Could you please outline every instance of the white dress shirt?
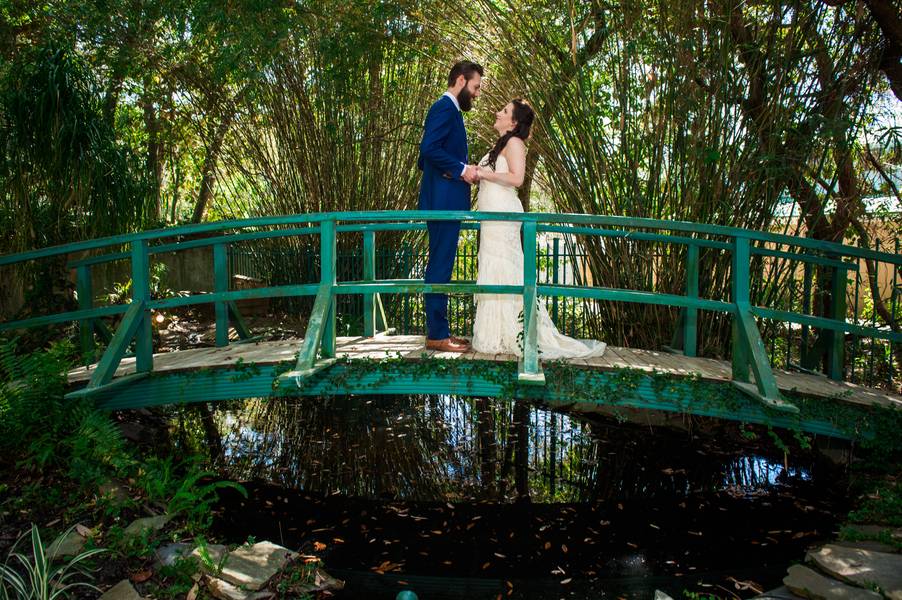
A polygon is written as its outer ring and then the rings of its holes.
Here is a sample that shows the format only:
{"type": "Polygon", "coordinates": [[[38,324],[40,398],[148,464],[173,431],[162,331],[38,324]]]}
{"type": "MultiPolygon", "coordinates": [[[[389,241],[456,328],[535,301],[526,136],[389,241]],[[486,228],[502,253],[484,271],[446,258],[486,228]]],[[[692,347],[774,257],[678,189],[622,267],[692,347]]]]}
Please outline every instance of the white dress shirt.
{"type": "MultiPolygon", "coordinates": [[[[449,97],[452,101],[460,113],[461,111],[460,106],[458,100],[455,95],[447,91],[442,95],[449,97]]],[[[462,163],[463,165],[463,169],[460,174],[461,178],[465,172],[467,167],[466,163],[462,163]]]]}

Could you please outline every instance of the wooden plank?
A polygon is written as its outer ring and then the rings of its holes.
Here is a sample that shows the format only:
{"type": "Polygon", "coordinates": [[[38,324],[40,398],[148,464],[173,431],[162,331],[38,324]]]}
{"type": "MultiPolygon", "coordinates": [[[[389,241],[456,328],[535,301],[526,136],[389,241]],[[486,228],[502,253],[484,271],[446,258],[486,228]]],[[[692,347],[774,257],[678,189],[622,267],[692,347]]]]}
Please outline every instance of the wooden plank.
{"type": "Polygon", "coordinates": [[[639,349],[631,349],[632,356],[643,365],[651,368],[655,371],[673,373],[678,373],[681,369],[680,365],[670,361],[666,353],[639,349]]]}
{"type": "Polygon", "coordinates": [[[621,354],[621,348],[610,346],[608,346],[605,353],[610,355],[609,361],[613,368],[624,368],[631,367],[632,363],[621,354]]]}
{"type": "Polygon", "coordinates": [[[727,362],[719,362],[712,359],[692,358],[693,368],[705,379],[717,381],[729,381],[731,373],[727,362]]]}
{"type": "Polygon", "coordinates": [[[632,349],[618,347],[613,349],[627,367],[646,371],[652,370],[653,366],[642,360],[642,358],[635,353],[632,349]]]}
{"type": "Polygon", "coordinates": [[[700,375],[701,371],[695,361],[691,358],[659,351],[654,352],[654,361],[661,366],[662,370],[671,373],[684,376],[695,375],[700,375]]]}
{"type": "MultiPolygon", "coordinates": [[[[269,365],[293,359],[298,347],[298,340],[290,339],[217,348],[203,348],[154,354],[154,371],[169,373],[204,368],[227,367],[235,364],[240,360],[248,364],[269,365]]],[[[573,359],[568,362],[574,366],[605,370],[626,367],[674,373],[678,376],[693,372],[713,381],[731,382],[730,362],[706,358],[689,358],[652,351],[609,346],[604,356],[585,359],[573,359]]],[[[423,336],[382,336],[377,339],[354,337],[338,338],[337,344],[341,354],[356,358],[380,358],[401,356],[406,360],[421,360],[423,356],[449,359],[478,360],[489,360],[497,362],[517,362],[515,355],[491,355],[472,352],[462,356],[456,353],[440,353],[425,349],[423,336]]],[[[832,381],[825,377],[785,371],[775,371],[778,387],[784,391],[796,390],[800,394],[835,399],[858,404],[902,407],[902,397],[880,390],[875,390],[848,383],[832,381]]],[[[89,380],[96,369],[96,364],[87,368],[79,367],[67,373],[71,383],[89,380]]],[[[121,361],[114,376],[118,378],[135,372],[135,358],[126,358],[121,361]]]]}

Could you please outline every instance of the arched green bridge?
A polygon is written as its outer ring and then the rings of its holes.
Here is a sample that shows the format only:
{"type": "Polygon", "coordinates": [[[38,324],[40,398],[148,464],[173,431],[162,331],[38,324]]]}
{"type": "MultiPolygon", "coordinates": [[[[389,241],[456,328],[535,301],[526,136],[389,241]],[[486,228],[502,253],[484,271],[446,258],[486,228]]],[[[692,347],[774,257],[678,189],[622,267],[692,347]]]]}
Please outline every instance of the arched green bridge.
{"type": "Polygon", "coordinates": [[[76,272],[79,310],[0,323],[1,332],[77,321],[84,351],[92,351],[98,336],[108,344],[99,362],[70,372],[71,397],[90,396],[107,410],[192,401],[212,401],[277,395],[420,394],[426,393],[516,397],[588,411],[664,410],[760,423],[840,437],[855,437],[867,411],[899,409],[902,399],[894,393],[843,383],[845,333],[902,344],[902,333],[885,328],[863,326],[847,320],[847,275],[862,260],[882,262],[898,269],[902,256],[787,235],[702,224],[635,218],[570,214],[409,211],[306,214],[216,222],[108,237],[0,257],[0,267],[88,252],[91,256],[68,263],[76,272]],[[461,220],[465,229],[477,229],[483,221],[521,221],[525,256],[523,285],[429,284],[413,279],[375,279],[376,232],[424,230],[427,220],[461,220]],[[523,296],[523,356],[444,355],[425,350],[423,336],[391,335],[381,309],[380,294],[460,293],[499,293],[523,296]],[[544,362],[537,347],[536,304],[539,296],[670,306],[681,310],[674,352],[609,347],[603,358],[544,362]],[[541,233],[628,239],[664,244],[685,253],[685,286],[683,295],[596,286],[538,283],[537,236],[541,233]],[[317,236],[320,250],[319,282],[237,290],[229,289],[228,246],[293,236],[317,236]],[[827,317],[752,304],[749,292],[753,266],[768,260],[788,260],[829,275],[831,301],[827,317]],[[819,330],[827,366],[825,375],[773,370],[756,319],[770,319],[819,330]],[[255,340],[235,304],[242,299],[314,296],[304,339],[272,342],[255,340]],[[211,246],[213,292],[154,299],[150,288],[151,255],[211,246]],[[151,312],[206,303],[215,305],[216,347],[154,354],[151,312]],[[132,298],[128,304],[94,306],[90,272],[94,264],[130,260],[132,298]],[[731,361],[696,357],[698,311],[722,312],[732,318],[731,361]],[[729,298],[699,297],[700,252],[728,253],[731,262],[729,298]],[[361,280],[338,281],[336,241],[340,233],[362,236],[363,272],[361,280]],[[364,335],[359,337],[336,337],[336,304],[339,295],[362,295],[364,310],[364,335]],[[122,315],[115,332],[106,332],[101,318],[122,315]],[[230,326],[242,340],[229,345],[230,326]]]}

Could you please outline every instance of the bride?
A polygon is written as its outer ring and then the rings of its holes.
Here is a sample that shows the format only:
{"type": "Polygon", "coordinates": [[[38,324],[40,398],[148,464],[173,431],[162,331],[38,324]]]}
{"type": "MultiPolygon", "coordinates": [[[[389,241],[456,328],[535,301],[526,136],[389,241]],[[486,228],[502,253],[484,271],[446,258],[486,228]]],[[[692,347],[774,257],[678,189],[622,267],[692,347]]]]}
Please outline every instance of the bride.
{"type": "MultiPolygon", "coordinates": [[[[492,149],[480,162],[478,173],[480,181],[476,209],[487,212],[524,212],[516,191],[524,179],[526,150],[525,141],[529,136],[535,113],[525,100],[515,98],[496,114],[495,129],[500,136],[492,149]]],[[[522,355],[521,342],[518,336],[522,330],[523,296],[499,294],[475,294],[476,310],[472,348],[481,353],[522,355]]],[[[482,221],[478,254],[477,284],[522,285],[524,262],[519,222],[482,221]]],[[[539,356],[543,359],[569,358],[599,356],[605,351],[605,342],[577,340],[561,334],[550,318],[542,302],[538,304],[537,333],[539,356]]]]}

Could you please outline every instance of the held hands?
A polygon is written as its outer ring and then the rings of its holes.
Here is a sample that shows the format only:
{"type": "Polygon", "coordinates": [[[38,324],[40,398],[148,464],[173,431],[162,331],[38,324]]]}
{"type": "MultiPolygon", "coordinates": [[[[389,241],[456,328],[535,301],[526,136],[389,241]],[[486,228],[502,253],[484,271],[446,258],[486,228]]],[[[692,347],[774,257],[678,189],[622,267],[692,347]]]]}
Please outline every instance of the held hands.
{"type": "Polygon", "coordinates": [[[462,179],[469,184],[475,184],[479,182],[480,178],[480,173],[481,169],[475,165],[467,165],[462,175],[462,179]]]}

